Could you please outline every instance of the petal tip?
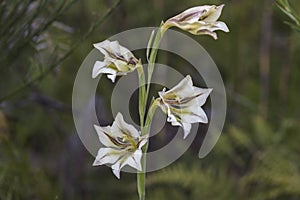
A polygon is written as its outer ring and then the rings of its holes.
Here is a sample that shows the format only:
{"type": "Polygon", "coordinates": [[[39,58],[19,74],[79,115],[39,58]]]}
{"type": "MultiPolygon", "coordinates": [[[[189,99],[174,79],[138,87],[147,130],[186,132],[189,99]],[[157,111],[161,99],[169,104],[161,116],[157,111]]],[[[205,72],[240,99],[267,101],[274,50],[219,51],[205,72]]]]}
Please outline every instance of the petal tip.
{"type": "Polygon", "coordinates": [[[116,74],[111,74],[109,75],[106,76],[113,82],[111,83],[114,83],[116,78],[116,74]]]}
{"type": "Polygon", "coordinates": [[[222,8],[226,5],[225,4],[221,4],[218,6],[216,7],[222,8]]]}
{"type": "Polygon", "coordinates": [[[96,158],[92,165],[93,166],[95,167],[96,166],[102,165],[102,163],[98,160],[96,158]]]}
{"type": "Polygon", "coordinates": [[[112,169],[114,170],[112,170],[115,176],[119,179],[120,179],[120,170],[112,169]]]}
{"type": "Polygon", "coordinates": [[[101,127],[95,124],[93,126],[95,130],[99,129],[101,127]]]}

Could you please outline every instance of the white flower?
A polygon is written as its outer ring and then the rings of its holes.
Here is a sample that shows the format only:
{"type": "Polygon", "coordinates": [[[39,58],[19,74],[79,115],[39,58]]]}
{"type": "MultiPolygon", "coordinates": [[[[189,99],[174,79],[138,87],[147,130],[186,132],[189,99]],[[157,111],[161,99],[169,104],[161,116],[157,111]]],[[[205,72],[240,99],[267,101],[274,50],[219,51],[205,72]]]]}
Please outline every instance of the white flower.
{"type": "Polygon", "coordinates": [[[186,138],[189,133],[191,128],[191,124],[198,122],[207,123],[208,119],[204,111],[201,107],[204,104],[212,89],[206,89],[200,88],[193,86],[192,78],[188,75],[174,87],[168,91],[164,88],[163,91],[159,92],[159,97],[158,99],[160,103],[160,107],[168,116],[167,121],[170,122],[174,126],[182,126],[184,130],[184,138],[186,138]]]}
{"type": "Polygon", "coordinates": [[[175,26],[185,31],[187,31],[195,35],[201,35],[203,34],[212,36],[215,39],[217,39],[217,34],[213,31],[220,30],[221,30],[225,32],[229,32],[229,30],[227,26],[224,22],[220,21],[217,21],[219,18],[221,14],[224,4],[223,4],[219,6],[213,5],[208,5],[193,7],[167,20],[163,26],[164,31],[165,30],[171,27],[175,26]]]}
{"type": "Polygon", "coordinates": [[[93,164],[95,166],[106,164],[110,164],[113,172],[117,178],[120,178],[120,171],[123,166],[128,165],[140,171],[142,170],[141,162],[142,152],[141,148],[145,145],[147,141],[147,137],[142,137],[138,131],[131,125],[125,122],[121,113],[118,113],[112,126],[101,127],[96,125],[94,125],[96,131],[98,135],[100,141],[105,147],[100,148],[93,164]]]}
{"type": "Polygon", "coordinates": [[[96,78],[99,74],[104,73],[102,74],[107,74],[107,77],[113,81],[114,83],[116,76],[121,76],[133,71],[139,66],[141,66],[141,62],[136,58],[134,56],[128,49],[120,45],[118,41],[114,41],[112,42],[108,40],[104,41],[99,43],[94,44],[94,47],[99,50],[103,55],[104,53],[104,60],[102,61],[96,61],[93,68],[92,74],[92,78],[96,78]]]}

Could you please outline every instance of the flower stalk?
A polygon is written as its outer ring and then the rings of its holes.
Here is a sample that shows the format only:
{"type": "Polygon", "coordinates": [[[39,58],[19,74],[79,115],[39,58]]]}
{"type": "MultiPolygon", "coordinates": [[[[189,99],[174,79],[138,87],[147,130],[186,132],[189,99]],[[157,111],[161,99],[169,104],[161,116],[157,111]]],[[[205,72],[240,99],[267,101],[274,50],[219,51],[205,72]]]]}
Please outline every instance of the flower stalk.
{"type": "MultiPolygon", "coordinates": [[[[145,198],[146,180],[146,153],[148,149],[149,139],[147,139],[147,141],[145,145],[143,146],[142,151],[143,152],[141,160],[141,165],[142,169],[140,173],[137,174],[137,185],[139,197],[140,200],[144,200],[145,198]]],[[[155,100],[153,99],[151,103],[150,107],[148,111],[146,119],[145,124],[143,127],[144,134],[148,134],[150,129],[153,116],[159,104],[159,103],[155,98],[155,100]]],[[[143,131],[142,134],[143,136],[143,131]]]]}
{"type": "MultiPolygon", "coordinates": [[[[148,66],[148,70],[147,85],[145,85],[145,75],[143,69],[138,69],[139,83],[139,107],[140,123],[142,135],[146,135],[150,133],[149,132],[153,116],[158,104],[156,100],[153,100],[147,114],[145,123],[144,125],[145,112],[149,93],[151,85],[151,80],[154,69],[155,62],[159,45],[165,31],[160,27],[156,33],[152,47],[151,44],[154,36],[154,31],[152,33],[149,40],[147,52],[148,66]],[[150,50],[151,45],[151,52],[148,59],[148,54],[150,50]]],[[[146,173],[146,154],[148,147],[149,139],[146,143],[142,150],[143,153],[141,161],[142,170],[137,175],[137,183],[139,198],[141,200],[145,200],[145,191],[146,185],[145,187],[146,173]]]]}
{"type": "Polygon", "coordinates": [[[217,40],[217,35],[215,31],[220,30],[226,32],[230,31],[224,22],[218,20],[220,16],[224,5],[217,6],[213,5],[210,6],[206,5],[191,8],[161,23],[159,28],[151,33],[147,47],[146,55],[148,63],[147,72],[147,77],[144,71],[141,60],[135,57],[127,48],[120,45],[118,41],[112,41],[106,40],[102,42],[94,44],[94,47],[100,51],[104,56],[104,60],[95,62],[92,73],[92,78],[96,78],[99,74],[106,74],[109,79],[114,83],[117,77],[126,75],[136,70],[138,75],[139,83],[139,105],[140,131],[136,130],[135,127],[125,122],[121,113],[118,113],[112,126],[108,126],[104,127],[96,125],[94,126],[100,141],[106,147],[100,147],[93,166],[107,164],[111,165],[112,170],[116,177],[120,179],[120,171],[126,164],[137,170],[137,187],[140,200],[145,200],[146,178],[146,154],[148,149],[149,139],[149,134],[153,117],[157,108],[160,107],[167,116],[167,122],[169,122],[174,126],[181,126],[184,131],[184,140],[188,135],[193,123],[208,123],[208,119],[205,112],[201,107],[205,102],[212,90],[193,86],[192,78],[188,75],[174,87],[167,91],[165,88],[157,94],[160,96],[152,99],[148,111],[147,105],[151,82],[158,50],[161,41],[166,30],[172,27],[176,27],[195,35],[208,35],[217,40]]]}

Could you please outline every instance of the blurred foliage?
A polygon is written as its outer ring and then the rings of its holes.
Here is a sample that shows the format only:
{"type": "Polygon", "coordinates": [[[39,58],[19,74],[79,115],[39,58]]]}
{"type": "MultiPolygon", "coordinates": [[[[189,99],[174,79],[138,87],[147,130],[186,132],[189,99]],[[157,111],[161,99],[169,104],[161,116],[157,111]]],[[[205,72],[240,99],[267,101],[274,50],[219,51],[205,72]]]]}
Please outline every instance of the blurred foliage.
{"type": "Polygon", "coordinates": [[[292,21],[293,22],[285,22],[289,25],[294,29],[299,32],[300,32],[300,19],[297,13],[293,7],[290,4],[288,0],[277,0],[277,5],[281,10],[281,11],[289,17],[292,21]]]}
{"type": "Polygon", "coordinates": [[[265,120],[257,116],[250,122],[252,129],[244,130],[235,126],[230,126],[226,132],[222,135],[216,147],[209,157],[203,160],[195,161],[193,157],[186,161],[185,164],[180,163],[168,168],[152,174],[148,177],[149,199],[229,199],[298,199],[300,196],[300,163],[298,162],[300,158],[298,143],[300,136],[297,132],[300,127],[296,121],[287,119],[283,121],[277,130],[272,129],[265,120]]]}
{"type": "MultiPolygon", "coordinates": [[[[274,1],[220,0],[207,1],[181,0],[118,1],[98,0],[40,0],[2,0],[0,4],[0,46],[2,50],[0,57],[0,199],[67,199],[77,200],[86,199],[137,199],[135,175],[123,173],[120,181],[115,179],[108,167],[92,167],[93,157],[88,154],[75,132],[70,109],[73,83],[80,64],[92,48],[92,44],[124,30],[146,26],[158,26],[160,22],[189,7],[202,4],[225,4],[222,20],[228,23],[231,33],[219,33],[219,39],[215,41],[208,37],[190,36],[201,44],[210,54],[219,68],[225,83],[228,97],[228,110],[226,127],[213,151],[205,159],[199,160],[195,152],[199,150],[203,134],[200,132],[194,145],[180,160],[163,170],[149,174],[147,182],[147,199],[300,199],[299,132],[300,111],[298,107],[300,99],[299,87],[300,35],[283,22],[291,20],[292,28],[299,30],[299,18],[297,14],[300,2],[295,0],[278,0],[276,7],[274,1]],[[260,65],[261,51],[265,33],[263,23],[266,19],[271,25],[267,36],[270,42],[265,59],[269,60],[269,86],[265,91],[268,96],[266,115],[262,115],[260,108],[262,87],[260,65]],[[270,15],[265,15],[267,9],[270,15]]],[[[109,81],[103,80],[98,89],[98,100],[104,103],[99,106],[100,112],[108,114],[100,117],[100,123],[111,123],[111,113],[106,111],[110,104],[109,99],[113,86],[109,81]]],[[[157,62],[173,66],[182,73],[193,73],[192,69],[187,69],[185,60],[161,51],[157,62]]],[[[144,56],[144,52],[137,51],[138,56],[144,56]]]]}
{"type": "Polygon", "coordinates": [[[16,86],[27,82],[48,69],[53,69],[59,65],[58,61],[69,48],[70,37],[68,36],[74,31],[71,27],[57,20],[57,18],[69,8],[76,0],[51,1],[47,0],[40,1],[30,0],[16,0],[14,1],[1,1],[0,6],[1,13],[0,20],[0,24],[1,28],[0,33],[0,48],[6,51],[0,55],[1,70],[0,73],[7,75],[1,77],[1,81],[7,84],[0,84],[0,99],[4,98],[5,92],[14,90],[16,86]]]}
{"type": "Polygon", "coordinates": [[[0,144],[1,157],[0,170],[0,199],[11,200],[36,199],[56,199],[59,191],[52,183],[48,176],[46,175],[44,171],[37,166],[33,166],[31,162],[24,154],[25,154],[24,150],[19,149],[12,145],[8,138],[3,138],[3,135],[1,135],[0,144]]]}

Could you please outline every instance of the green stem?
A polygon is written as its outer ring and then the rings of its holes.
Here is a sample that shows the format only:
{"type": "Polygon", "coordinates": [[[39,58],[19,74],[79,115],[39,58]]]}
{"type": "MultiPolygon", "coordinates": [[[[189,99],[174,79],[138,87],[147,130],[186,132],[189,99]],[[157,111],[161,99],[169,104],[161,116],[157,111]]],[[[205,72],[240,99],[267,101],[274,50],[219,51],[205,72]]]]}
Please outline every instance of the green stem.
{"type": "Polygon", "coordinates": [[[139,172],[137,175],[137,183],[139,198],[139,200],[144,200],[145,198],[145,186],[146,174],[145,170],[146,166],[146,155],[145,157],[144,152],[146,152],[148,147],[148,141],[142,149],[143,153],[143,155],[141,160],[142,168],[142,172],[139,172]]]}
{"type": "Polygon", "coordinates": [[[165,32],[165,29],[162,28],[163,23],[157,31],[156,34],[153,44],[151,48],[150,59],[149,57],[148,66],[148,73],[147,82],[146,95],[146,99],[148,99],[148,97],[150,89],[150,85],[154,69],[155,62],[157,55],[158,49],[162,38],[165,32]]]}
{"type": "Polygon", "coordinates": [[[137,68],[138,75],[139,81],[139,109],[140,123],[141,129],[142,131],[144,126],[145,108],[145,100],[146,102],[145,95],[145,74],[143,68],[141,64],[141,61],[139,61],[139,66],[137,68]]]}
{"type": "MultiPolygon", "coordinates": [[[[145,74],[142,65],[140,65],[137,69],[139,81],[139,109],[140,123],[142,134],[143,135],[145,135],[144,121],[146,104],[145,93],[145,74]]],[[[146,158],[143,153],[147,151],[148,140],[147,142],[143,148],[142,149],[143,154],[141,162],[142,168],[142,172],[138,173],[137,176],[137,185],[139,197],[140,200],[144,200],[145,198],[145,174],[146,158]]]]}
{"type": "MultiPolygon", "coordinates": [[[[151,105],[149,109],[147,114],[146,121],[144,121],[147,102],[150,89],[150,85],[152,76],[154,70],[154,66],[156,58],[159,45],[165,31],[161,26],[158,30],[155,37],[151,50],[150,57],[148,63],[148,68],[147,87],[145,84],[145,75],[142,67],[138,68],[139,84],[139,109],[140,121],[141,131],[143,136],[149,134],[149,132],[152,120],[154,114],[158,104],[158,100],[152,100],[151,105]]],[[[142,149],[143,154],[141,162],[142,168],[141,172],[137,173],[137,185],[139,197],[140,200],[144,200],[145,198],[146,164],[146,154],[148,147],[149,140],[142,149]]],[[[150,40],[152,39],[150,36],[150,40]]]]}
{"type": "MultiPolygon", "coordinates": [[[[140,200],[144,200],[145,198],[145,191],[146,185],[145,187],[146,181],[145,183],[146,177],[146,153],[148,148],[149,140],[148,140],[144,147],[142,149],[143,154],[142,157],[141,163],[142,167],[142,171],[141,172],[137,174],[137,183],[139,198],[140,200]]],[[[145,135],[148,133],[149,133],[151,124],[153,117],[154,114],[158,105],[158,101],[156,100],[152,100],[152,102],[148,112],[146,120],[145,125],[143,128],[142,134],[145,135]],[[144,134],[143,132],[144,130],[144,134]]]]}

